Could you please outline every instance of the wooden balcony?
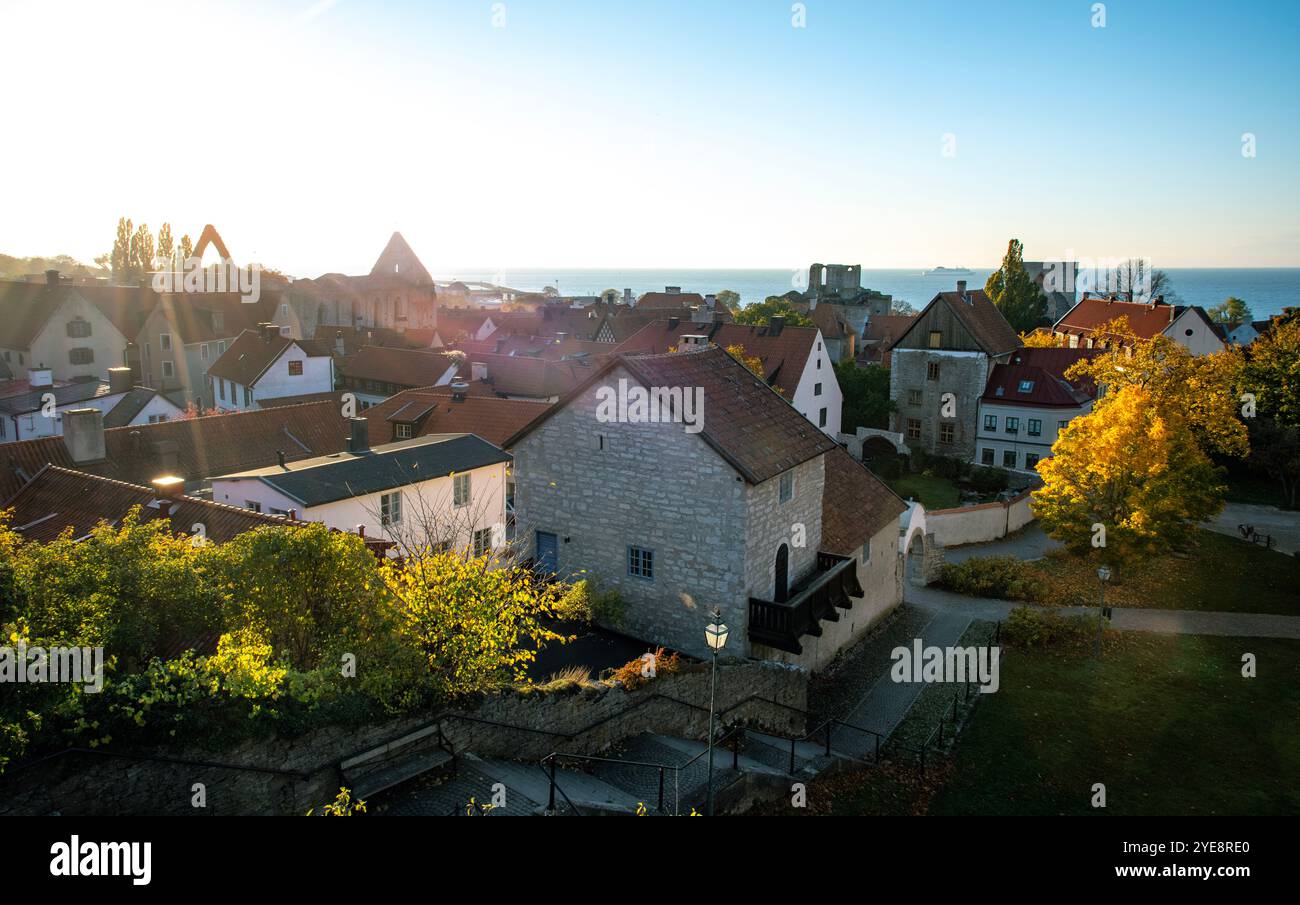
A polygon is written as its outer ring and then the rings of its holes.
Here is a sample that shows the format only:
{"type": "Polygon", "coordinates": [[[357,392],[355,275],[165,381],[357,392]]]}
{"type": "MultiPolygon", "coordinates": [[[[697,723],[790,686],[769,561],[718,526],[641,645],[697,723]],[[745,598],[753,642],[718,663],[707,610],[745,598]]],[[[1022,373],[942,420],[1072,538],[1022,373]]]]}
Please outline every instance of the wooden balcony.
{"type": "Polygon", "coordinates": [[[801,638],[807,635],[820,636],[822,621],[839,621],[838,609],[851,609],[853,598],[861,598],[865,595],[857,578],[854,559],[819,551],[816,570],[792,590],[790,598],[784,604],[750,597],[748,632],[751,642],[766,645],[795,654],[802,654],[801,638]]]}

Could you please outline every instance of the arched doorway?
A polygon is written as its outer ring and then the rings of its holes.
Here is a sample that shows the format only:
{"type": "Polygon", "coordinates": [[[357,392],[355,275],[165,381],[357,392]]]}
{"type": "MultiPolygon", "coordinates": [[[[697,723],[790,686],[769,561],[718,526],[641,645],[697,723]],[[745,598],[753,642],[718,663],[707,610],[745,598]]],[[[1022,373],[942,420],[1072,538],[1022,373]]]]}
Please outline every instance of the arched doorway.
{"type": "Polygon", "coordinates": [[[906,578],[908,583],[914,586],[922,586],[926,584],[924,573],[925,543],[923,534],[918,530],[909,536],[905,561],[906,565],[906,578]]]}
{"type": "Polygon", "coordinates": [[[788,559],[789,553],[788,546],[783,543],[778,549],[775,561],[774,602],[781,603],[787,602],[789,585],[788,578],[788,559]]]}

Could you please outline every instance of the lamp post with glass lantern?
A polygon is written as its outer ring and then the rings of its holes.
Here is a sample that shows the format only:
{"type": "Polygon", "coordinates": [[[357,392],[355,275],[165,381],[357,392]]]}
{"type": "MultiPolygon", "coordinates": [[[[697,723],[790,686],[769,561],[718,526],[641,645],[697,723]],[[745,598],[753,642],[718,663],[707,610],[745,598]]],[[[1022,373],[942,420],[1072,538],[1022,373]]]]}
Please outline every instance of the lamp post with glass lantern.
{"type": "Polygon", "coordinates": [[[1098,626],[1094,649],[1094,656],[1099,658],[1101,654],[1102,637],[1105,612],[1105,584],[1111,577],[1111,570],[1106,566],[1101,566],[1097,572],[1099,579],[1099,603],[1098,626]]]}
{"type": "Polygon", "coordinates": [[[708,743],[708,780],[706,796],[706,814],[713,817],[713,771],[714,713],[716,690],[717,663],[718,655],[725,645],[728,635],[728,627],[722,623],[720,609],[716,608],[711,613],[712,622],[706,628],[706,641],[712,653],[711,688],[710,693],[708,743]]]}

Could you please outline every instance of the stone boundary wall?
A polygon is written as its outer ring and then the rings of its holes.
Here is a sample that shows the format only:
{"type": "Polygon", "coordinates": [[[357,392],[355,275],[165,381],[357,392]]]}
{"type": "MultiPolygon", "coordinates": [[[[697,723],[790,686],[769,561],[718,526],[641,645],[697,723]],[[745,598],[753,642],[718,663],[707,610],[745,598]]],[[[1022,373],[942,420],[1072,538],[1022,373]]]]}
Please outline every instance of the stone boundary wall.
{"type": "Polygon", "coordinates": [[[1026,490],[1007,501],[987,503],[973,506],[927,511],[927,529],[935,538],[939,544],[945,547],[994,541],[1017,531],[1034,520],[1030,508],[1030,491],[1026,490]]]}
{"type": "MultiPolygon", "coordinates": [[[[120,758],[76,752],[0,778],[0,816],[35,815],[299,815],[332,801],[343,781],[337,765],[343,760],[428,725],[437,712],[357,727],[326,727],[292,738],[264,735],[218,751],[193,747],[148,750],[145,754],[197,763],[174,763],[135,759],[119,748],[120,758]],[[253,772],[224,764],[292,771],[305,776],[253,772]],[[195,783],[205,786],[206,808],[194,807],[195,783]]],[[[606,686],[551,692],[502,691],[458,710],[482,722],[453,718],[441,719],[445,738],[454,752],[535,761],[555,750],[591,755],[606,750],[623,739],[647,731],[692,738],[707,736],[710,671],[706,663],[648,681],[634,691],[606,686]],[[609,716],[609,721],[570,740],[556,734],[575,732],[609,716]],[[663,695],[697,705],[700,711],[664,700],[663,695]]],[[[806,711],[808,673],[784,664],[756,661],[719,661],[717,708],[723,712],[752,694],[806,711]]],[[[740,720],[785,734],[801,734],[806,730],[801,713],[752,700],[724,717],[728,723],[740,720]]]]}

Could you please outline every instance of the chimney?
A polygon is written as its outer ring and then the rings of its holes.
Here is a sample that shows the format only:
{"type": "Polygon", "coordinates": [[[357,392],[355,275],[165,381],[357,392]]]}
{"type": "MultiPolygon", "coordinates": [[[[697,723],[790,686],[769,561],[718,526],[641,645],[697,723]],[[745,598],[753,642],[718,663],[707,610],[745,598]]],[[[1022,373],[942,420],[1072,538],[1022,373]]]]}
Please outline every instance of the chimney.
{"type": "Polygon", "coordinates": [[[205,404],[202,396],[197,396],[194,400],[195,409],[197,417],[203,417],[205,414],[205,404]]]}
{"type": "Polygon", "coordinates": [[[102,461],[106,458],[103,418],[100,410],[89,408],[67,410],[63,412],[63,437],[64,443],[75,465],[81,465],[102,461]]]}
{"type": "Polygon", "coordinates": [[[774,315],[769,317],[769,335],[780,335],[785,325],[785,317],[782,315],[774,315]]]}
{"type": "Polygon", "coordinates": [[[150,483],[159,499],[178,500],[184,496],[185,479],[173,474],[165,474],[153,479],[150,483]]]}
{"type": "Polygon", "coordinates": [[[108,368],[109,388],[111,395],[123,394],[130,391],[132,384],[132,372],[129,367],[120,366],[108,368]]]}
{"type": "Polygon", "coordinates": [[[555,339],[556,344],[562,344],[568,337],[568,332],[558,332],[555,334],[556,340],[555,339]]]}
{"type": "Polygon", "coordinates": [[[670,330],[675,330],[679,326],[680,322],[680,318],[675,316],[668,318],[668,326],[670,330]]]}
{"type": "Polygon", "coordinates": [[[366,418],[354,418],[349,419],[350,433],[347,444],[347,451],[354,454],[359,454],[369,452],[368,431],[368,423],[366,418]]]}
{"type": "Polygon", "coordinates": [[[263,322],[258,324],[258,326],[262,340],[266,342],[269,342],[271,338],[271,332],[273,325],[270,323],[263,322]]]}
{"type": "Polygon", "coordinates": [[[278,448],[276,451],[278,466],[282,469],[286,469],[286,459],[284,451],[278,448]]]}
{"type": "Polygon", "coordinates": [[[966,290],[967,285],[967,281],[963,280],[959,280],[956,285],[957,287],[957,293],[961,301],[965,302],[969,301],[966,290]]]}
{"type": "Polygon", "coordinates": [[[486,381],[488,377],[488,368],[486,363],[480,362],[471,362],[471,379],[477,381],[486,381]]]}
{"type": "Polygon", "coordinates": [[[59,285],[60,279],[60,272],[56,269],[49,269],[44,272],[47,286],[55,286],[59,285]]]}
{"type": "Polygon", "coordinates": [[[336,354],[341,356],[345,354],[345,348],[344,335],[342,330],[336,330],[335,341],[334,346],[336,354]]]}
{"type": "Polygon", "coordinates": [[[53,387],[53,382],[52,371],[43,366],[28,369],[28,379],[29,387],[33,389],[48,387],[53,387]]]}
{"type": "Polygon", "coordinates": [[[624,288],[623,293],[623,303],[629,307],[634,307],[635,303],[631,288],[624,288]]]}
{"type": "Polygon", "coordinates": [[[706,307],[711,310],[716,306],[716,294],[706,294],[704,298],[706,307]]]}

